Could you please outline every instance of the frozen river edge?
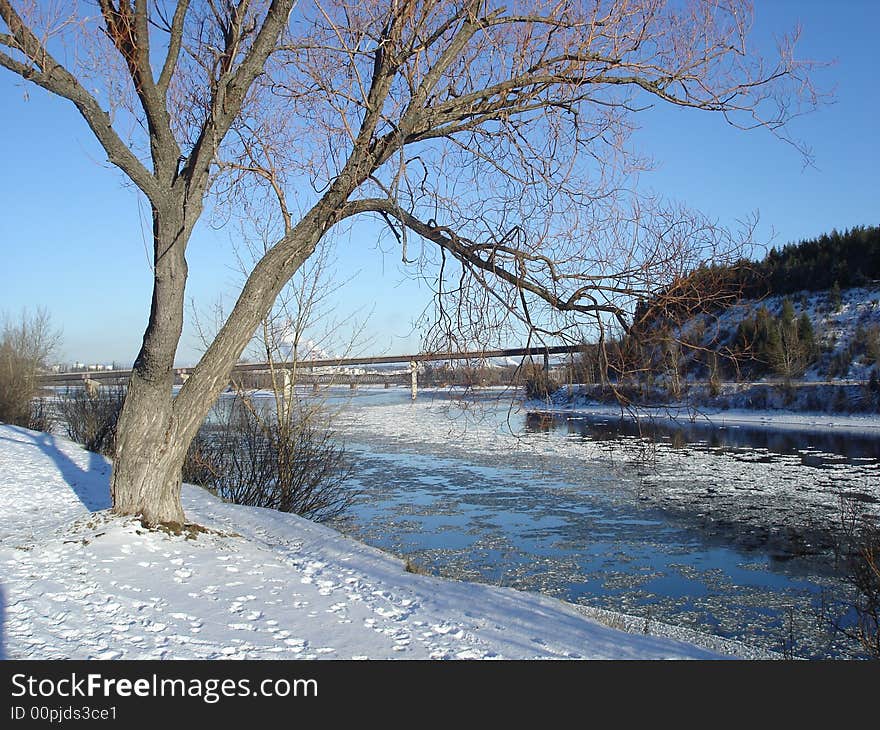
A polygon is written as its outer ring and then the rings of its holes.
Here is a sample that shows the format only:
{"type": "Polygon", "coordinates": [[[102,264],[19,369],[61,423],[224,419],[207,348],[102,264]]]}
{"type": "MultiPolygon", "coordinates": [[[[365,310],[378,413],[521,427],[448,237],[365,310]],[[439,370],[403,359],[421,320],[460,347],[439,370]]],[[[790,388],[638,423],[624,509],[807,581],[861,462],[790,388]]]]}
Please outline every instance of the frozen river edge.
{"type": "Polygon", "coordinates": [[[644,634],[644,620],[580,607],[533,593],[406,573],[401,560],[296,516],[224,503],[198,487],[184,486],[184,503],[189,519],[212,530],[195,538],[143,529],[137,521],[109,515],[108,461],[62,438],[0,425],[0,578],[5,601],[3,634],[7,658],[63,659],[264,658],[478,658],[703,659],[724,657],[768,658],[773,655],[732,642],[653,622],[644,634]]]}

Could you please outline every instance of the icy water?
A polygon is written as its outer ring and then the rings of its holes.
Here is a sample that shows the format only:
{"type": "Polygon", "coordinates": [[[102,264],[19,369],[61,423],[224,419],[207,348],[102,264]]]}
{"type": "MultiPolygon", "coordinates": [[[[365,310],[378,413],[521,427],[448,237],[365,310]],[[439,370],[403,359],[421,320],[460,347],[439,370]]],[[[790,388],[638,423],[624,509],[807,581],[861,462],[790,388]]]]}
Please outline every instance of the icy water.
{"type": "Polygon", "coordinates": [[[848,594],[836,571],[832,550],[842,494],[875,513],[880,497],[880,439],[868,436],[742,428],[640,426],[611,417],[592,419],[555,416],[521,410],[510,394],[491,392],[459,400],[442,393],[423,394],[414,404],[404,389],[365,389],[346,402],[338,421],[356,467],[352,485],[361,491],[355,508],[339,527],[363,540],[399,555],[434,574],[541,592],[572,602],[640,616],[649,630],[652,620],[680,625],[791,655],[813,658],[851,656],[855,647],[830,629],[826,614],[847,616],[848,594]]]}

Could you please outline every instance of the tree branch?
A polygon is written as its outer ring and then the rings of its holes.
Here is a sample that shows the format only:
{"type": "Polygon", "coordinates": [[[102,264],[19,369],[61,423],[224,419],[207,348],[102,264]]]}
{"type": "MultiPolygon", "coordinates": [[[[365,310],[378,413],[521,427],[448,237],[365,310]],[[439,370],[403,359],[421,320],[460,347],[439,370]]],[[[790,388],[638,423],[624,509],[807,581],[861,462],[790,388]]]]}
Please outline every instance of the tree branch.
{"type": "Polygon", "coordinates": [[[106,27],[106,33],[126,63],[138,98],[147,120],[154,169],[154,173],[170,182],[176,173],[180,149],[172,131],[164,96],[160,94],[155,82],[150,61],[149,30],[147,0],[136,0],[133,10],[127,0],[118,0],[118,7],[114,7],[112,0],[98,0],[106,27]]]}
{"type": "Polygon", "coordinates": [[[27,26],[8,0],[0,0],[0,15],[15,42],[16,49],[26,56],[30,63],[23,63],[6,54],[0,53],[0,65],[47,90],[72,102],[90,127],[107,154],[110,162],[120,168],[152,202],[159,198],[159,187],[153,175],[133,153],[114,130],[108,113],[103,110],[98,102],[80,83],[77,78],[53,57],[27,26]]]}
{"type": "Polygon", "coordinates": [[[189,0],[179,0],[174,13],[170,27],[168,49],[157,85],[158,92],[164,100],[167,96],[168,89],[179,59],[182,43],[184,23],[189,6],[189,0]]]}
{"type": "Polygon", "coordinates": [[[285,26],[295,0],[272,0],[257,36],[238,67],[233,70],[234,55],[240,36],[236,34],[229,34],[226,47],[228,66],[217,79],[208,114],[189,159],[188,172],[190,179],[206,180],[216,147],[226,134],[240,111],[245,97],[253,82],[263,71],[266,61],[274,49],[285,26]]]}
{"type": "MultiPolygon", "coordinates": [[[[586,287],[580,289],[573,295],[563,299],[546,287],[528,279],[527,274],[516,274],[497,262],[493,251],[486,259],[480,256],[477,251],[485,248],[459,236],[449,228],[420,220],[388,199],[375,198],[351,201],[340,209],[340,218],[367,212],[383,213],[394,218],[414,232],[448,252],[464,265],[486,272],[514,287],[521,292],[528,292],[538,297],[558,311],[591,314],[602,312],[614,315],[625,326],[624,310],[611,304],[601,304],[591,297],[586,287]],[[594,300],[591,304],[578,303],[585,298],[594,300]]],[[[513,257],[521,266],[521,271],[525,272],[524,261],[532,257],[516,250],[513,257]]],[[[605,290],[603,286],[596,281],[595,290],[605,290]]]]}

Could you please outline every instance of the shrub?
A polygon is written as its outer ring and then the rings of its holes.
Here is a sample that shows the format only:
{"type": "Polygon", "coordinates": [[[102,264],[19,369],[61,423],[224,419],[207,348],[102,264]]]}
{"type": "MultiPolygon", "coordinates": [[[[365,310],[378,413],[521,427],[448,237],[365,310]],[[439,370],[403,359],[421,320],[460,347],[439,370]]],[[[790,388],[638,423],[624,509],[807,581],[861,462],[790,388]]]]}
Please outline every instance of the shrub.
{"type": "Polygon", "coordinates": [[[863,362],[869,365],[880,363],[880,325],[874,324],[867,327],[860,325],[857,327],[854,335],[853,349],[861,355],[863,362]]]}
{"type": "Polygon", "coordinates": [[[30,402],[30,414],[26,427],[36,431],[51,432],[53,427],[53,420],[51,411],[47,404],[46,399],[42,398],[37,398],[30,402]]]}
{"type": "Polygon", "coordinates": [[[844,582],[850,588],[851,603],[856,619],[854,623],[836,622],[836,628],[848,637],[857,641],[866,654],[875,659],[880,659],[880,527],[874,518],[864,513],[857,499],[851,496],[843,496],[840,503],[841,535],[836,545],[837,558],[843,570],[844,582]]]}
{"type": "Polygon", "coordinates": [[[63,422],[68,437],[81,444],[88,450],[111,456],[115,453],[117,424],[124,400],[125,390],[121,385],[110,388],[101,388],[91,394],[84,388],[69,389],[64,398],[59,399],[58,408],[59,416],[63,422]]]}
{"type": "Polygon", "coordinates": [[[851,365],[853,357],[853,351],[848,347],[844,347],[836,352],[829,358],[826,370],[826,378],[831,379],[844,378],[848,375],[851,365]]]}
{"type": "Polygon", "coordinates": [[[542,367],[532,364],[527,364],[524,368],[524,385],[527,398],[544,399],[548,399],[560,386],[542,367]]]}
{"type": "Polygon", "coordinates": [[[343,447],[318,410],[299,408],[291,420],[280,419],[260,408],[244,396],[238,396],[231,401],[221,402],[214,412],[212,421],[206,424],[190,446],[183,469],[184,480],[205,487],[222,498],[237,504],[268,508],[294,513],[319,522],[336,518],[351,506],[358,493],[347,484],[352,471],[343,447]]]}

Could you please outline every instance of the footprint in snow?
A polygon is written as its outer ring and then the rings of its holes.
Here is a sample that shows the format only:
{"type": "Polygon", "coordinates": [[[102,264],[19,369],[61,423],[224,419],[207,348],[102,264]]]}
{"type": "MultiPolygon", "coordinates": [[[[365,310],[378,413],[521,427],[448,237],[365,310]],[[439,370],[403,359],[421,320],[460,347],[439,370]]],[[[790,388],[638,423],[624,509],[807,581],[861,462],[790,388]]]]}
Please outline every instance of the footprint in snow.
{"type": "Polygon", "coordinates": [[[92,656],[91,658],[103,661],[120,659],[123,655],[123,651],[108,649],[92,656]]]}
{"type": "Polygon", "coordinates": [[[378,607],[373,610],[378,614],[384,618],[392,620],[402,620],[407,615],[403,612],[395,608],[388,608],[378,607]]]}
{"type": "Polygon", "coordinates": [[[455,658],[464,660],[469,659],[482,659],[486,656],[484,652],[478,650],[470,649],[466,649],[455,654],[455,658]]]}

